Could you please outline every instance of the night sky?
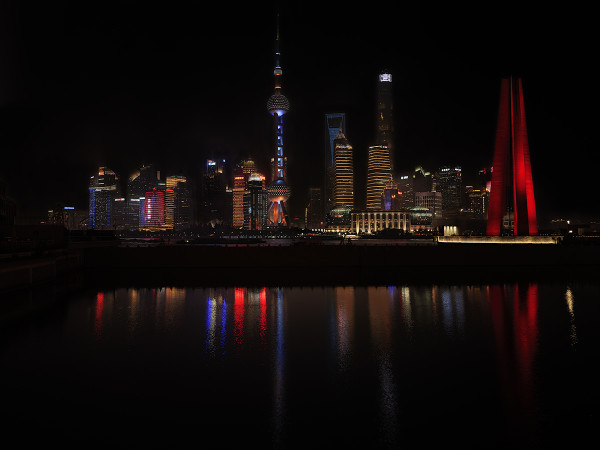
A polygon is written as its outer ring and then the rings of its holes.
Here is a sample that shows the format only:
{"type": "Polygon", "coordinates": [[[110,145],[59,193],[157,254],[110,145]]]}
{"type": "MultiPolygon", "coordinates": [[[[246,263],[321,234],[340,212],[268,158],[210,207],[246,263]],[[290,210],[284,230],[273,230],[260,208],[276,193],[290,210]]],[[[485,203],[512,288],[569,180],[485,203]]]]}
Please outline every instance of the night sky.
{"type": "Polygon", "coordinates": [[[545,3],[542,8],[507,2],[475,6],[445,2],[443,7],[415,2],[333,2],[262,2],[224,2],[206,7],[207,2],[0,2],[0,176],[7,184],[7,193],[18,202],[20,215],[42,215],[58,202],[86,210],[88,180],[101,164],[112,168],[123,181],[141,165],[154,162],[164,175],[182,173],[197,181],[206,157],[222,157],[233,163],[251,156],[265,172],[272,153],[272,121],[265,104],[273,89],[274,44],[276,15],[280,11],[283,90],[292,106],[284,121],[293,217],[299,216],[305,205],[308,188],[322,183],[325,112],[347,112],[347,136],[355,149],[357,205],[364,203],[366,150],[374,138],[375,85],[382,68],[393,74],[396,168],[405,171],[420,165],[432,171],[445,164],[461,164],[467,183],[479,168],[491,165],[501,76],[522,76],[536,200],[540,217],[572,215],[599,218],[595,174],[599,159],[596,145],[592,149],[592,132],[596,125],[597,88],[591,11],[567,5],[563,10],[545,3]]]}

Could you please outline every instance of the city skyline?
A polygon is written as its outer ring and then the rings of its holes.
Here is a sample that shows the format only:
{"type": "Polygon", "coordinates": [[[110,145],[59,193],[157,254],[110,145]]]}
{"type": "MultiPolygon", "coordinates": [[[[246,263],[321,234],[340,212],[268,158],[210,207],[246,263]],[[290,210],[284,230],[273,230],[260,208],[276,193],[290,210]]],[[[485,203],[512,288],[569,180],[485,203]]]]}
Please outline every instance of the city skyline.
{"type": "MultiPolygon", "coordinates": [[[[1,48],[0,108],[3,116],[2,142],[4,163],[0,175],[6,182],[8,195],[16,199],[23,214],[43,213],[58,201],[85,207],[88,177],[100,166],[111,167],[123,180],[143,164],[154,163],[165,175],[182,173],[196,180],[207,158],[225,157],[233,165],[248,157],[256,160],[261,172],[268,173],[268,159],[272,154],[272,118],[264,112],[264,101],[272,91],[273,41],[277,9],[274,4],[228,12],[223,7],[197,23],[184,8],[167,10],[100,7],[93,15],[82,5],[30,9],[10,3],[4,5],[2,25],[9,43],[1,48]],[[48,173],[61,174],[48,183],[42,182],[48,173]]],[[[598,161],[591,148],[591,117],[586,115],[593,94],[585,22],[578,29],[559,22],[579,19],[575,11],[539,11],[529,7],[515,12],[475,9],[476,22],[463,17],[467,7],[425,11],[414,5],[398,14],[379,14],[392,6],[383,2],[364,11],[293,3],[280,7],[285,91],[293,107],[286,119],[286,142],[294,216],[306,206],[309,188],[322,186],[325,113],[346,113],[346,134],[355,149],[357,203],[364,204],[367,148],[375,143],[375,98],[377,77],[383,69],[393,74],[395,147],[395,174],[421,165],[431,172],[446,164],[460,164],[466,174],[491,164],[501,77],[512,74],[522,77],[536,199],[540,214],[580,213],[594,216],[594,178],[580,173],[598,161]],[[565,75],[574,81],[562,84],[565,75]]]]}

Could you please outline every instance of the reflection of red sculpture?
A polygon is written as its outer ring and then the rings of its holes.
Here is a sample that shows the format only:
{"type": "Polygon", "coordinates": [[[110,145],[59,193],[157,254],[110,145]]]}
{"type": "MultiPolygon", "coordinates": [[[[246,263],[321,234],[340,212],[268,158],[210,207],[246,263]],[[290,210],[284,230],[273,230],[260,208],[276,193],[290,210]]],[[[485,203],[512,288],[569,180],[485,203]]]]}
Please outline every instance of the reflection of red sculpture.
{"type": "Polygon", "coordinates": [[[104,292],[98,292],[96,298],[96,303],[95,316],[94,327],[96,339],[100,337],[102,326],[102,315],[104,304],[104,292]]]}
{"type": "Polygon", "coordinates": [[[502,80],[495,146],[487,226],[487,235],[497,236],[501,235],[503,218],[507,211],[507,206],[511,206],[514,219],[514,235],[537,235],[538,231],[532,177],[524,107],[522,83],[520,78],[515,79],[511,78],[502,80]]]}
{"type": "Polygon", "coordinates": [[[515,284],[512,298],[509,290],[506,286],[494,285],[489,287],[489,293],[492,322],[495,336],[499,375],[502,388],[502,397],[510,414],[515,420],[513,425],[527,427],[534,411],[534,366],[537,349],[538,333],[538,284],[530,283],[525,285],[515,284]]]}
{"type": "Polygon", "coordinates": [[[235,288],[234,295],[234,304],[233,308],[234,314],[234,342],[237,344],[242,344],[243,340],[244,311],[245,307],[245,288],[235,288]]]}

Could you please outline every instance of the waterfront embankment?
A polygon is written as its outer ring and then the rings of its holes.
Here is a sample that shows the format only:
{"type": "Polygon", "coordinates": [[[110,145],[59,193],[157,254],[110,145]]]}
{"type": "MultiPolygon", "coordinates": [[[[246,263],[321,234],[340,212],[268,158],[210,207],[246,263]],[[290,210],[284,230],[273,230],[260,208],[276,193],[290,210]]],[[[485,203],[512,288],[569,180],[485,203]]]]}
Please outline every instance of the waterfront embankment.
{"type": "Polygon", "coordinates": [[[239,283],[269,285],[340,285],[463,282],[482,283],[514,279],[595,278],[600,274],[600,245],[547,245],[525,244],[514,245],[443,243],[433,244],[398,242],[379,245],[374,241],[368,244],[336,245],[306,244],[302,245],[171,245],[125,246],[115,242],[74,247],[44,255],[3,259],[0,263],[0,292],[50,283],[69,273],[81,271],[89,283],[124,287],[143,284],[197,286],[234,285],[239,283]]]}
{"type": "Polygon", "coordinates": [[[145,280],[157,283],[195,285],[206,285],[246,283],[269,285],[354,284],[461,281],[476,280],[488,281],[495,278],[568,277],[594,277],[600,268],[600,245],[538,245],[532,244],[510,245],[462,244],[406,245],[278,245],[248,246],[244,245],[218,246],[171,245],[145,247],[90,247],[85,249],[83,265],[92,278],[99,281],[114,280],[119,285],[145,280]]]}

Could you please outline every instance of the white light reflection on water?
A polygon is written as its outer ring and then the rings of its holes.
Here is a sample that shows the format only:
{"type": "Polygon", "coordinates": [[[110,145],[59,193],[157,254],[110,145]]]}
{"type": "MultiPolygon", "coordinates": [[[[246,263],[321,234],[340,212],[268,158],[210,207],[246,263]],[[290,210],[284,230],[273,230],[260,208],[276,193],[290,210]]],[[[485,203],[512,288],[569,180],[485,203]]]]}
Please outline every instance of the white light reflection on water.
{"type": "Polygon", "coordinates": [[[393,308],[394,297],[389,295],[388,289],[383,287],[368,287],[368,298],[370,325],[373,353],[377,360],[379,387],[379,421],[383,440],[387,445],[394,446],[396,431],[398,427],[396,388],[394,377],[394,370],[392,358],[392,323],[394,319],[393,308]]]}
{"type": "Polygon", "coordinates": [[[335,312],[334,316],[336,325],[335,329],[336,333],[331,337],[337,341],[336,349],[337,357],[336,357],[338,369],[342,372],[346,371],[350,363],[352,352],[352,348],[354,329],[354,300],[355,296],[354,287],[335,287],[335,312]]]}
{"type": "Polygon", "coordinates": [[[572,290],[568,285],[565,293],[565,297],[570,317],[570,340],[571,346],[575,346],[578,342],[576,326],[575,326],[574,303],[574,298],[572,290]]]}
{"type": "Polygon", "coordinates": [[[217,323],[217,299],[215,298],[209,297],[207,301],[207,322],[206,343],[207,351],[210,355],[214,355],[215,353],[216,327],[217,323]]]}
{"type": "Polygon", "coordinates": [[[441,305],[442,323],[444,330],[447,335],[462,335],[464,331],[464,302],[462,290],[456,287],[446,287],[441,290],[441,305]]]}
{"type": "Polygon", "coordinates": [[[403,324],[406,326],[407,330],[412,331],[413,325],[412,313],[411,308],[411,300],[410,289],[406,286],[401,287],[401,299],[400,308],[402,320],[403,324]]]}

